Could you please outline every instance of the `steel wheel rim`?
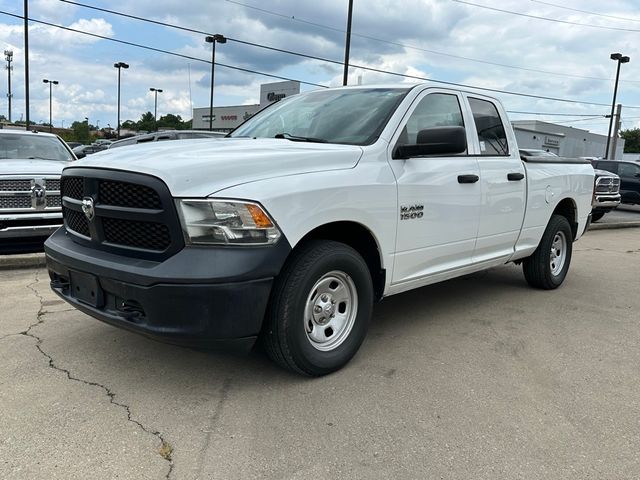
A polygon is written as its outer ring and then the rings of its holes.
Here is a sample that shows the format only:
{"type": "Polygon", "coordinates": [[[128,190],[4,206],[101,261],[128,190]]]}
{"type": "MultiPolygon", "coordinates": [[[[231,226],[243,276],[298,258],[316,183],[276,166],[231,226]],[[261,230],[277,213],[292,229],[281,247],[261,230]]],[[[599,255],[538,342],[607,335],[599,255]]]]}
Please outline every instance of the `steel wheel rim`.
{"type": "Polygon", "coordinates": [[[562,270],[565,264],[567,256],[567,240],[565,234],[560,231],[555,234],[552,242],[550,254],[550,267],[552,275],[557,276],[562,270]]]}
{"type": "Polygon", "coordinates": [[[358,308],[358,298],[356,286],[352,278],[343,271],[332,271],[323,275],[312,287],[306,301],[304,315],[304,327],[307,338],[312,346],[319,351],[332,351],[339,347],[348,337],[354,326],[358,308]]]}

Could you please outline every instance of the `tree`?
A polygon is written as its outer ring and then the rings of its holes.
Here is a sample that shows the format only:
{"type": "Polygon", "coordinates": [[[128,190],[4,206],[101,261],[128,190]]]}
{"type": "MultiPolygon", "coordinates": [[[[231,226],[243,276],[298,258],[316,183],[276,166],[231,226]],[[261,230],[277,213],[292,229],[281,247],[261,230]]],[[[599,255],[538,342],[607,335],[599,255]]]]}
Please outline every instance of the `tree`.
{"type": "Polygon", "coordinates": [[[89,143],[91,140],[88,123],[84,121],[82,122],[78,121],[74,121],[71,126],[71,128],[73,131],[75,141],[83,143],[89,143]]]}
{"type": "Polygon", "coordinates": [[[142,117],[140,119],[136,124],[137,131],[141,131],[150,132],[156,130],[156,124],[154,116],[152,112],[147,112],[140,116],[142,117]]]}
{"type": "Polygon", "coordinates": [[[625,139],[624,153],[640,153],[640,128],[631,129],[623,130],[620,133],[621,138],[625,139]]]}
{"type": "Polygon", "coordinates": [[[185,129],[185,122],[183,122],[181,116],[172,114],[167,114],[163,116],[158,120],[158,128],[173,129],[179,130],[181,129],[185,129]]]}

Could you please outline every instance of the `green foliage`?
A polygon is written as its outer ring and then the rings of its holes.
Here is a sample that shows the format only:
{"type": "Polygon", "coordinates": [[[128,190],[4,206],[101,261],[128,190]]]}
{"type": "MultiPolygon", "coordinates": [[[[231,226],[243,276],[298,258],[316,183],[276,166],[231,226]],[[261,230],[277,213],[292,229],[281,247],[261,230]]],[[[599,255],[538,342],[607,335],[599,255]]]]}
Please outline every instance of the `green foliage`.
{"type": "Polygon", "coordinates": [[[183,122],[181,116],[172,114],[167,114],[163,116],[158,120],[158,128],[173,129],[180,130],[185,128],[185,122],[183,122]]]}
{"type": "Polygon", "coordinates": [[[156,123],[152,112],[145,112],[137,122],[131,120],[127,120],[121,123],[121,128],[132,130],[142,133],[143,132],[151,132],[160,129],[171,129],[180,130],[191,129],[192,125],[192,120],[183,121],[180,115],[167,114],[159,118],[156,123]]]}
{"type": "Polygon", "coordinates": [[[137,123],[137,131],[143,131],[150,132],[156,130],[156,124],[153,113],[149,112],[145,112],[141,117],[141,118],[137,123]]]}
{"type": "Polygon", "coordinates": [[[74,138],[69,141],[75,141],[80,142],[85,144],[90,143],[91,139],[88,123],[84,121],[82,122],[78,121],[74,121],[71,126],[73,133],[74,138]]]}
{"type": "Polygon", "coordinates": [[[630,129],[620,131],[620,136],[625,140],[624,153],[640,153],[640,128],[630,129]]]}

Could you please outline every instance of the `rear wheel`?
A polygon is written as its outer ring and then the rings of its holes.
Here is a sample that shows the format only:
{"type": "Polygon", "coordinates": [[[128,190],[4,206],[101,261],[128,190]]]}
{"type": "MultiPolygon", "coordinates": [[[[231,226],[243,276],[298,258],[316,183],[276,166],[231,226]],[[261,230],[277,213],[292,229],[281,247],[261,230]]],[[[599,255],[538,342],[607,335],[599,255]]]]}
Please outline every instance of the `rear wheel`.
{"type": "Polygon", "coordinates": [[[355,250],[344,244],[332,241],[312,241],[300,247],[294,252],[275,282],[262,336],[262,340],[269,357],[283,367],[296,372],[314,376],[324,375],[340,369],[355,355],[366,335],[371,314],[373,301],[373,287],[370,273],[364,260],[355,250]]]}
{"type": "Polygon", "coordinates": [[[554,289],[560,286],[566,277],[570,264],[572,253],[573,235],[568,221],[565,217],[558,215],[553,215],[548,224],[539,245],[532,255],[523,261],[523,269],[526,281],[533,287],[544,289],[554,289]]]}

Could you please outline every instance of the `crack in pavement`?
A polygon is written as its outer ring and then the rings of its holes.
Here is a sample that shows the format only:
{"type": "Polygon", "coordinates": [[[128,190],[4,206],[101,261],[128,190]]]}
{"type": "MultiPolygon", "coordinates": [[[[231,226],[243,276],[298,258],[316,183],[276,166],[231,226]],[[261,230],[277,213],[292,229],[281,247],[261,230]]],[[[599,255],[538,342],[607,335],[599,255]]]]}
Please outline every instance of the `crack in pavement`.
{"type": "Polygon", "coordinates": [[[209,448],[215,425],[217,424],[221,416],[223,408],[228,399],[231,383],[231,378],[225,378],[221,387],[220,388],[220,396],[213,414],[209,421],[207,429],[202,431],[207,434],[206,436],[198,457],[198,478],[201,478],[203,473],[205,457],[206,453],[209,448]]]}
{"type": "Polygon", "coordinates": [[[35,281],[26,286],[31,290],[39,300],[40,306],[36,317],[37,321],[29,326],[26,330],[15,335],[21,335],[33,338],[36,342],[36,347],[41,354],[48,360],[48,367],[65,374],[69,380],[81,383],[90,386],[97,387],[103,390],[109,399],[110,403],[123,409],[126,413],[128,421],[136,425],[145,432],[156,437],[160,442],[159,454],[163,459],[169,463],[169,469],[165,477],[168,480],[173,472],[174,466],[172,457],[173,447],[167,442],[162,433],[156,430],[152,430],[144,425],[133,417],[129,406],[115,400],[116,394],[108,387],[100,383],[86,380],[73,376],[70,371],[55,364],[53,357],[42,349],[42,339],[31,331],[44,322],[44,316],[48,313],[53,313],[44,310],[44,299],[34,286],[39,283],[38,272],[36,272],[35,281]]]}

